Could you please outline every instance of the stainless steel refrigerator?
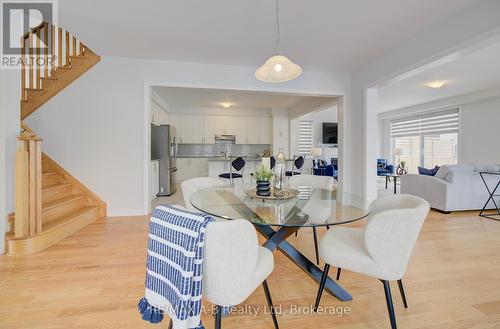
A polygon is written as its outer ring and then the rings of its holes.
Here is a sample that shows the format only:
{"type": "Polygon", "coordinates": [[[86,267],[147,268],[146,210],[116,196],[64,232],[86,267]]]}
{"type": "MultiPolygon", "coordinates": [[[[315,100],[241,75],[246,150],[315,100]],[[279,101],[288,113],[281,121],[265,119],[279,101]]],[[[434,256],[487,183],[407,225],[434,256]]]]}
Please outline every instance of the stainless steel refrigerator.
{"type": "Polygon", "coordinates": [[[152,160],[159,160],[159,190],[158,197],[171,195],[176,191],[175,178],[177,169],[176,164],[177,149],[176,136],[176,128],[170,125],[159,125],[161,126],[151,125],[151,156],[152,160]]]}

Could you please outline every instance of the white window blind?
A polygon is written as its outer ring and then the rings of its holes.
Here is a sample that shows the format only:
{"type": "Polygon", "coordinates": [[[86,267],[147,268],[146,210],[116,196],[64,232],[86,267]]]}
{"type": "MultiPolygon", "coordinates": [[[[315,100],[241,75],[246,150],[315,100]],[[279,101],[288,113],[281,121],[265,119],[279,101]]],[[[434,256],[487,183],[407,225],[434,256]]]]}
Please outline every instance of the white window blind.
{"type": "Polygon", "coordinates": [[[309,155],[313,146],[313,122],[304,120],[303,121],[299,121],[298,126],[298,153],[301,155],[309,155]]]}
{"type": "Polygon", "coordinates": [[[459,112],[457,108],[448,110],[425,113],[412,116],[391,120],[391,137],[397,137],[432,135],[454,133],[458,133],[459,129],[459,112]]]}

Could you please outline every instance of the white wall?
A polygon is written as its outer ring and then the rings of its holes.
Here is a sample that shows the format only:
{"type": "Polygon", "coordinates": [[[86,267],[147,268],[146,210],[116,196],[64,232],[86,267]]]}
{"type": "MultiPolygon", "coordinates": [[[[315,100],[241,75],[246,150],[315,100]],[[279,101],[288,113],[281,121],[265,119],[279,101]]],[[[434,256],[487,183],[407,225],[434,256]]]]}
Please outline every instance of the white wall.
{"type": "Polygon", "coordinates": [[[500,97],[497,98],[466,104],[461,107],[461,137],[459,140],[460,146],[460,157],[459,161],[462,163],[500,163],[500,97]]]}
{"type": "Polygon", "coordinates": [[[272,112],[272,153],[277,154],[281,149],[287,158],[290,156],[290,120],[288,111],[284,110],[279,110],[273,109],[272,112]]]}
{"type": "Polygon", "coordinates": [[[28,123],[44,140],[44,150],[67,170],[84,183],[108,203],[109,216],[141,214],[148,212],[148,196],[149,186],[148,171],[150,150],[148,149],[150,113],[150,86],[175,86],[283,92],[318,95],[346,95],[349,89],[349,75],[306,71],[299,79],[281,84],[267,84],[254,79],[254,67],[245,67],[145,60],[137,59],[104,57],[101,62],[55,97],[28,119],[28,123]]]}
{"type": "MultiPolygon", "coordinates": [[[[0,236],[2,242],[6,227],[7,214],[14,211],[14,162],[17,145],[17,139],[20,129],[19,111],[20,87],[20,72],[17,70],[0,70],[0,236]]],[[[0,254],[4,252],[4,245],[3,241],[0,245],[0,254]]]]}
{"type": "Polygon", "coordinates": [[[390,119],[380,119],[379,117],[378,124],[378,158],[388,159],[391,163],[393,162],[392,155],[391,134],[390,123],[390,119]]]}
{"type": "Polygon", "coordinates": [[[313,120],[313,147],[323,147],[322,138],[322,122],[338,122],[338,111],[336,105],[324,110],[323,110],[304,116],[301,120],[313,120]]]}

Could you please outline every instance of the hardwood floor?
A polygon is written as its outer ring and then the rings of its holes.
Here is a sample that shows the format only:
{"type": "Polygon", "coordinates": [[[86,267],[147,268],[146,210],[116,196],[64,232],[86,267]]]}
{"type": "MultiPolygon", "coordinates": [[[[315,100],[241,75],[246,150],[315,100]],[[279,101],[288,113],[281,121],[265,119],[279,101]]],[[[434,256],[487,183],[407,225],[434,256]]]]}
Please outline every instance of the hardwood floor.
{"type": "MultiPolygon", "coordinates": [[[[144,275],[148,217],[124,217],[99,220],[44,251],[30,256],[0,256],[0,328],[152,328],[152,325],[141,320],[136,309],[137,302],[144,292],[144,275]]],[[[477,217],[476,212],[445,215],[432,212],[426,222],[404,280],[409,305],[409,309],[404,309],[395,281],[392,288],[399,328],[500,328],[500,223],[477,217]]],[[[342,272],[340,283],[352,293],[354,301],[342,303],[326,293],[320,305],[350,312],[342,316],[331,314],[311,314],[310,308],[315,299],[317,285],[278,252],[275,252],[275,270],[268,280],[275,305],[280,306],[283,313],[278,318],[281,328],[389,328],[389,323],[382,284],[377,280],[346,271],[342,272]],[[294,314],[295,305],[304,308],[302,314],[294,314]]],[[[223,328],[273,328],[270,316],[261,312],[257,315],[232,315],[223,319],[223,328]]],[[[311,229],[301,229],[297,238],[292,236],[289,240],[313,260],[314,254],[311,229]]],[[[266,303],[263,290],[259,288],[244,304],[263,309],[266,303]]],[[[213,317],[206,313],[202,318],[207,329],[213,328],[213,317]]],[[[166,320],[156,327],[167,328],[166,320]]]]}

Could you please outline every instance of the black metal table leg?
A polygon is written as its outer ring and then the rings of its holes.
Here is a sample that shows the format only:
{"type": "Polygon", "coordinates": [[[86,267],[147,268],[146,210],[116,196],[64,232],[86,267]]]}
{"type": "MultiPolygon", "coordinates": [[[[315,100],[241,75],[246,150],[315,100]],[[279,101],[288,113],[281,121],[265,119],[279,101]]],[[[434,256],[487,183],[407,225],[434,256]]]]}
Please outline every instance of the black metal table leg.
{"type": "Polygon", "coordinates": [[[480,172],[480,175],[483,182],[488,192],[489,196],[489,197],[486,202],[479,214],[480,217],[491,219],[495,220],[500,221],[500,218],[496,218],[491,216],[500,216],[500,209],[499,205],[495,202],[495,197],[500,197],[500,195],[495,194],[500,185],[500,179],[493,189],[491,191],[483,175],[500,175],[500,173],[492,172],[494,173],[486,172],[480,172]],[[491,200],[496,208],[497,214],[483,214],[485,211],[491,200]]]}
{"type": "Polygon", "coordinates": [[[395,177],[397,176],[393,177],[394,185],[394,194],[397,194],[397,177],[395,177]]]}
{"type": "MultiPolygon", "coordinates": [[[[268,240],[263,247],[265,247],[272,251],[277,249],[291,260],[298,267],[302,270],[314,280],[319,283],[322,277],[323,271],[317,267],[317,266],[290,244],[286,241],[286,238],[294,233],[298,230],[298,227],[281,227],[276,231],[268,226],[255,224],[256,230],[268,240]]],[[[348,301],[352,300],[352,296],[336,282],[329,277],[325,281],[325,290],[330,294],[342,301],[348,301]]]]}

